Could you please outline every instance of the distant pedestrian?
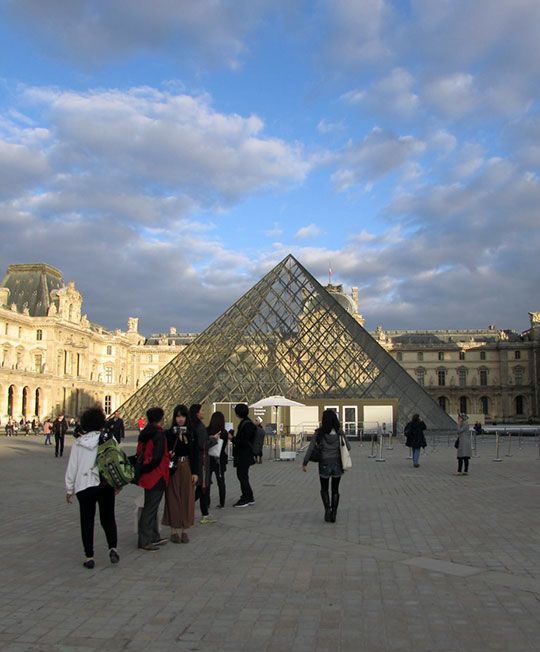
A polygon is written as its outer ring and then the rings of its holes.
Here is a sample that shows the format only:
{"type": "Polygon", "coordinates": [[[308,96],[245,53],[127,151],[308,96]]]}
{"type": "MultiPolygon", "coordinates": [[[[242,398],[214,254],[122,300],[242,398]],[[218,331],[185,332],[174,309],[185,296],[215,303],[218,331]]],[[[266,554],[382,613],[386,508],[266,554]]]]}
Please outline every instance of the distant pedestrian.
{"type": "Polygon", "coordinates": [[[160,407],[152,407],[147,412],[147,424],[138,437],[138,442],[136,452],[138,458],[142,457],[143,463],[138,484],[144,489],[144,505],[139,518],[138,531],[138,547],[147,551],[157,551],[161,545],[166,544],[168,540],[162,537],[159,531],[157,518],[159,506],[169,480],[169,455],[166,438],[162,428],[164,413],[160,407]]]}
{"type": "Polygon", "coordinates": [[[116,440],[119,444],[123,440],[125,436],[125,432],[124,423],[120,416],[119,410],[116,410],[111,417],[107,421],[105,427],[108,433],[112,435],[116,440]]]}
{"type": "Polygon", "coordinates": [[[64,414],[60,413],[57,417],[53,423],[52,430],[55,440],[55,457],[63,457],[65,435],[66,435],[68,427],[64,414]]]}
{"type": "Polygon", "coordinates": [[[221,445],[212,446],[209,450],[210,462],[210,477],[215,476],[218,487],[219,497],[219,509],[225,506],[226,493],[225,474],[228,462],[227,449],[229,435],[225,428],[225,419],[222,412],[218,411],[212,414],[208,428],[209,435],[213,436],[217,434],[222,441],[221,445]]]}
{"type": "Polygon", "coordinates": [[[458,414],[458,420],[456,446],[457,450],[458,470],[456,475],[468,475],[469,461],[472,455],[472,450],[470,429],[468,421],[468,416],[465,414],[458,414]]]}
{"type": "Polygon", "coordinates": [[[110,561],[114,564],[119,562],[119,556],[117,550],[117,529],[115,517],[115,489],[101,479],[96,463],[96,458],[101,431],[105,423],[105,415],[101,408],[96,406],[88,409],[81,415],[81,426],[83,433],[73,444],[65,477],[66,495],[66,501],[71,504],[74,494],[79,502],[81,535],[86,558],[82,565],[91,570],[95,566],[94,555],[94,525],[96,506],[99,505],[100,523],[105,533],[109,550],[110,561]]]}
{"type": "Polygon", "coordinates": [[[241,490],[241,496],[239,500],[232,507],[246,507],[255,504],[254,494],[249,479],[249,467],[255,463],[253,447],[257,432],[255,425],[249,417],[249,409],[247,405],[242,403],[236,405],[234,409],[236,416],[240,418],[240,422],[236,430],[236,434],[233,438],[233,453],[234,463],[241,490]]]}
{"type": "Polygon", "coordinates": [[[44,422],[43,425],[43,432],[45,436],[45,440],[44,445],[52,445],[51,436],[53,422],[47,417],[44,422]]]}
{"type": "Polygon", "coordinates": [[[474,430],[477,436],[479,436],[481,435],[483,431],[482,424],[478,421],[477,421],[474,426],[474,430]]]}
{"type": "Polygon", "coordinates": [[[171,428],[165,431],[170,459],[170,480],[165,493],[165,508],[162,523],[171,527],[170,540],[174,543],[189,543],[187,531],[194,523],[195,499],[195,489],[198,479],[198,448],[193,441],[191,432],[187,429],[188,410],[185,405],[177,405],[173,412],[171,428]]]}
{"type": "Polygon", "coordinates": [[[426,426],[418,414],[414,414],[410,422],[406,424],[404,431],[406,438],[406,446],[412,449],[413,466],[417,468],[421,465],[419,464],[421,448],[426,448],[427,444],[424,433],[426,426]]]}
{"type": "Polygon", "coordinates": [[[262,424],[263,422],[261,417],[256,417],[255,424],[257,432],[254,441],[253,450],[255,457],[256,463],[261,464],[263,460],[263,450],[264,446],[265,432],[262,424]]]}
{"type": "Polygon", "coordinates": [[[343,471],[340,447],[344,441],[349,451],[350,445],[341,428],[339,420],[335,411],[327,408],[322,415],[321,425],[316,431],[306,452],[303,463],[303,472],[307,471],[307,465],[316,446],[320,449],[318,459],[320,483],[320,493],[325,511],[325,522],[335,522],[340,498],[339,489],[340,482],[343,471]],[[331,501],[329,495],[330,481],[331,479],[331,501]]]}

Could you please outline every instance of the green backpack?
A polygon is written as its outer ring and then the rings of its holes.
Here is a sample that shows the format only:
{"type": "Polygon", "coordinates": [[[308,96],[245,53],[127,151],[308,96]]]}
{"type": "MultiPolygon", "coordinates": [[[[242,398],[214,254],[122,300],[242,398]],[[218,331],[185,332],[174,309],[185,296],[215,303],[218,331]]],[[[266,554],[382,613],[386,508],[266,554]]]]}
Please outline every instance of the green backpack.
{"type": "Polygon", "coordinates": [[[120,488],[132,482],[134,477],[134,470],[133,466],[124,452],[120,447],[114,438],[106,438],[102,436],[99,441],[96,459],[96,464],[100,474],[109,485],[115,488],[120,488]]]}

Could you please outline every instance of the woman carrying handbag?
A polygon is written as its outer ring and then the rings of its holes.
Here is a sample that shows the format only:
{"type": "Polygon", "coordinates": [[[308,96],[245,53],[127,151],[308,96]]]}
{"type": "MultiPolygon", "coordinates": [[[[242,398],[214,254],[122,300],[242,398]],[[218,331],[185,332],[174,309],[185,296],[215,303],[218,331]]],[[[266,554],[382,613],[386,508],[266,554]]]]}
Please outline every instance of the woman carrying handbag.
{"type": "Polygon", "coordinates": [[[307,472],[307,465],[309,461],[317,461],[319,466],[320,486],[320,494],[325,510],[325,522],[335,522],[340,498],[339,489],[340,481],[345,469],[343,460],[350,469],[350,456],[346,454],[350,451],[350,445],[341,429],[337,415],[332,409],[325,409],[322,415],[322,422],[311,441],[306,453],[303,463],[303,471],[307,472]],[[331,500],[330,502],[329,489],[331,479],[331,500]],[[342,448],[346,449],[342,457],[342,448]]]}

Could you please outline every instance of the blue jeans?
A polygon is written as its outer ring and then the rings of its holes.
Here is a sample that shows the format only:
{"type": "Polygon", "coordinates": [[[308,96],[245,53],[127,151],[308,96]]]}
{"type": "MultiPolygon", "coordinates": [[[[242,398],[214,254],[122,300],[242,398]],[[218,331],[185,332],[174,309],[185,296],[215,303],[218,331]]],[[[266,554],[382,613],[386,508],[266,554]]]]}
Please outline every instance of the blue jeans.
{"type": "Polygon", "coordinates": [[[413,463],[414,465],[419,464],[420,455],[421,449],[419,448],[414,448],[412,449],[413,463]]]}

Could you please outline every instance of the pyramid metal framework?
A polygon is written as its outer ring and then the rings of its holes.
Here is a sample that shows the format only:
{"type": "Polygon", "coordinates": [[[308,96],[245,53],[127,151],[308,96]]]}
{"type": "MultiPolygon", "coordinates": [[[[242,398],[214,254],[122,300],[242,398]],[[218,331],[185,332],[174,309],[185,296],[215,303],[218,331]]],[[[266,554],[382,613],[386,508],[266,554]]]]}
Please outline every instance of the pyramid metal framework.
{"type": "Polygon", "coordinates": [[[153,405],[160,405],[168,415],[178,403],[246,402],[251,403],[265,396],[282,395],[301,401],[308,399],[398,399],[398,424],[403,425],[415,411],[420,414],[430,429],[455,429],[455,423],[439,406],[341,305],[292,255],[288,255],[139,390],[120,408],[127,421],[134,421],[153,405]]]}

